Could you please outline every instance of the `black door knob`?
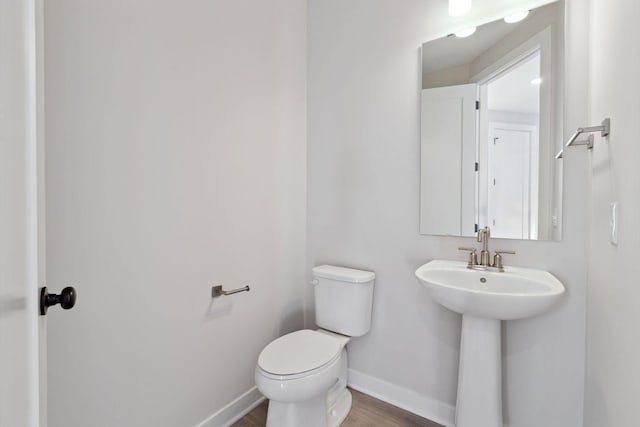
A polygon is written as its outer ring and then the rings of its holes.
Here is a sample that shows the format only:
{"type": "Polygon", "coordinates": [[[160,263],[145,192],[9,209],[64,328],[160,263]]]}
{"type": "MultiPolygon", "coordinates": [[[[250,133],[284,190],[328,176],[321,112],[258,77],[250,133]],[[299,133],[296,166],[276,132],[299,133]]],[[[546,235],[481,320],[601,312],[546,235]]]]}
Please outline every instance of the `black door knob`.
{"type": "Polygon", "coordinates": [[[46,287],[43,287],[41,291],[40,302],[40,311],[41,315],[46,315],[48,307],[58,304],[60,304],[63,309],[67,310],[73,308],[75,304],[76,300],[76,290],[72,287],[65,287],[59,295],[55,294],[49,294],[46,287]]]}

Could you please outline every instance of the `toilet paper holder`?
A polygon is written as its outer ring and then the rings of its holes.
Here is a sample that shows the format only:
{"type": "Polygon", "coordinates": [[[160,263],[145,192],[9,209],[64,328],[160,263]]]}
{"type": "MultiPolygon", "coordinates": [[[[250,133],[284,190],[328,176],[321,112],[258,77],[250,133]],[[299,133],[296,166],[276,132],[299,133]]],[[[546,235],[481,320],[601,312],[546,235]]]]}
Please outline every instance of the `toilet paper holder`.
{"type": "Polygon", "coordinates": [[[248,292],[250,291],[250,287],[248,285],[241,288],[236,289],[228,291],[226,291],[222,289],[222,285],[217,285],[212,287],[212,298],[218,298],[216,297],[231,295],[237,293],[244,292],[248,292]]]}

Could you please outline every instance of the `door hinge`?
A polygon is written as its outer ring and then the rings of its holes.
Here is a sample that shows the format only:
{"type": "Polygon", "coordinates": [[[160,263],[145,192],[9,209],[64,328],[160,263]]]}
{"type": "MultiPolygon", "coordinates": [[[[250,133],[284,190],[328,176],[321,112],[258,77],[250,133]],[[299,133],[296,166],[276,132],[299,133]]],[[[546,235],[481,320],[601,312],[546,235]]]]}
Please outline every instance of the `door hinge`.
{"type": "Polygon", "coordinates": [[[478,100],[475,102],[475,106],[476,110],[479,110],[480,106],[480,102],[478,100]]]}
{"type": "Polygon", "coordinates": [[[477,172],[479,169],[479,163],[477,162],[475,162],[475,171],[477,172]]]}
{"type": "Polygon", "coordinates": [[[475,224],[474,225],[474,229],[476,233],[478,232],[479,228],[477,223],[475,224]]]}

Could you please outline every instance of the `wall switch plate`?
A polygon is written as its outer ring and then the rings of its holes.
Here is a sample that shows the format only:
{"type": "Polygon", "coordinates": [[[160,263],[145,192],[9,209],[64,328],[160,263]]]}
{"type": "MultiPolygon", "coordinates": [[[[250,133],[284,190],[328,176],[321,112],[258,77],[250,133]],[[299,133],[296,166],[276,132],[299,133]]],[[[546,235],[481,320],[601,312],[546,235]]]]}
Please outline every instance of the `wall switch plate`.
{"type": "Polygon", "coordinates": [[[610,215],[610,238],[611,244],[616,245],[618,244],[618,203],[617,201],[610,204],[610,208],[611,212],[610,215]]]}

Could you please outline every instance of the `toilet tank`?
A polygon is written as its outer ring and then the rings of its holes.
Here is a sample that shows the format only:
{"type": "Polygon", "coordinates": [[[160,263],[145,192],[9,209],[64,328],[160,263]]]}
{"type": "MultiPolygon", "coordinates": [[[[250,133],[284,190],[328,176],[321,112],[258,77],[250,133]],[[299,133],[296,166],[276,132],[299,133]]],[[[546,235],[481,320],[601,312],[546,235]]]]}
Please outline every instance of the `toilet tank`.
{"type": "Polygon", "coordinates": [[[316,323],[318,327],[349,336],[360,336],[365,334],[369,331],[371,323],[372,304],[375,273],[367,271],[328,265],[322,265],[312,268],[313,281],[315,288],[315,301],[316,323]]]}

